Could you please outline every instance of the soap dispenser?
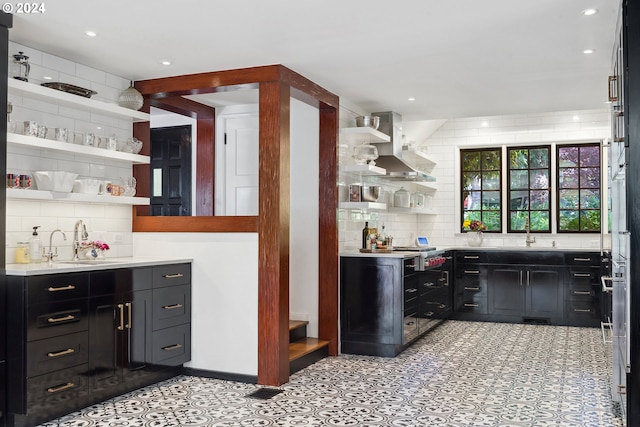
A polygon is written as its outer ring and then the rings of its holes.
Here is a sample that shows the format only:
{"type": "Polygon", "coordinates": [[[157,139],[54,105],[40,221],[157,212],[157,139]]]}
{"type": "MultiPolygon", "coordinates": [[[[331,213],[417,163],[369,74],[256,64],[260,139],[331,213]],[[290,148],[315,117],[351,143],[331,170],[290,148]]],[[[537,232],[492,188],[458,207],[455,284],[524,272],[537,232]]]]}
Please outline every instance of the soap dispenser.
{"type": "Polygon", "coordinates": [[[40,226],[33,226],[33,230],[32,237],[30,242],[31,262],[41,262],[41,244],[39,236],[37,230],[40,226]]]}

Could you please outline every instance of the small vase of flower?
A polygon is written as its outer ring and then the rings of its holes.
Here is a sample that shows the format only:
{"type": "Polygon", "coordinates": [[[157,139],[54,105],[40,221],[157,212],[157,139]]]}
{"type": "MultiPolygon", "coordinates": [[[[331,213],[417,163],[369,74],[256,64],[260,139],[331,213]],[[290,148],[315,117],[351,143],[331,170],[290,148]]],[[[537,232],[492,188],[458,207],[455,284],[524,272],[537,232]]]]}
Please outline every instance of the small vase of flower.
{"type": "Polygon", "coordinates": [[[483,239],[483,235],[482,231],[487,229],[486,228],[485,224],[478,220],[465,220],[463,223],[463,227],[467,232],[467,241],[468,245],[474,247],[478,247],[482,245],[483,239]]]}
{"type": "Polygon", "coordinates": [[[101,259],[105,257],[105,251],[110,249],[109,245],[105,242],[98,240],[94,241],[83,241],[80,245],[80,249],[83,255],[87,259],[94,260],[101,259]]]}

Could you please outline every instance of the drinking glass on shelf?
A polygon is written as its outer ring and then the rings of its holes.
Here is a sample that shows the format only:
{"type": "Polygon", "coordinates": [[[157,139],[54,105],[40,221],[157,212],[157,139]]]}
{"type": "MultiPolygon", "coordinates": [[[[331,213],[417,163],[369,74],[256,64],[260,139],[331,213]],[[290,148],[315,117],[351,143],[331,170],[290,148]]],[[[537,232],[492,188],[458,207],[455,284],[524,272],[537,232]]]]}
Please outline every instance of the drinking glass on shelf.
{"type": "Polygon", "coordinates": [[[133,176],[128,178],[124,178],[122,179],[124,186],[124,190],[123,195],[131,197],[135,196],[136,192],[136,180],[133,176]]]}

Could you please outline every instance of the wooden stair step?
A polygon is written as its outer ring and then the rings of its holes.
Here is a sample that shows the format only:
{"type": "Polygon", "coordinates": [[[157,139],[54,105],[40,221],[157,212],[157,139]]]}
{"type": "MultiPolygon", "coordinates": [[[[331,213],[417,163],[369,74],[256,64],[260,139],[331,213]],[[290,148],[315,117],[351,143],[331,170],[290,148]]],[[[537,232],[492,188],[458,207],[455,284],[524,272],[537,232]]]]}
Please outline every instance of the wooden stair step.
{"type": "Polygon", "coordinates": [[[306,337],[306,338],[293,342],[289,344],[289,362],[293,361],[313,352],[329,345],[329,341],[316,338],[306,337]]]}
{"type": "Polygon", "coordinates": [[[309,324],[309,321],[293,320],[289,320],[289,329],[290,331],[298,328],[303,327],[309,324]]]}

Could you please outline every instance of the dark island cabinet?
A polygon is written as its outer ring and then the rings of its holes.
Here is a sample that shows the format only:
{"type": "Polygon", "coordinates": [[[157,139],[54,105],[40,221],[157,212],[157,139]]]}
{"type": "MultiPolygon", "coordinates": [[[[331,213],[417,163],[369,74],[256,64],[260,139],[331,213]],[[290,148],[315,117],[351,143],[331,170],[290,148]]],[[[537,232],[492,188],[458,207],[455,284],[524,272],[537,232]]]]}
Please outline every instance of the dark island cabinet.
{"type": "Polygon", "coordinates": [[[405,348],[448,317],[452,312],[449,262],[442,266],[424,271],[416,271],[416,257],[405,258],[399,256],[341,256],[340,265],[340,303],[341,353],[359,354],[390,357],[398,354],[405,348]]]}
{"type": "Polygon", "coordinates": [[[167,265],[33,276],[8,276],[7,291],[7,316],[11,326],[8,330],[8,369],[7,426],[34,426],[86,406],[171,377],[179,373],[181,364],[190,359],[190,323],[191,319],[190,264],[167,265]],[[155,348],[158,333],[164,341],[159,348],[160,358],[155,348]]]}

